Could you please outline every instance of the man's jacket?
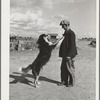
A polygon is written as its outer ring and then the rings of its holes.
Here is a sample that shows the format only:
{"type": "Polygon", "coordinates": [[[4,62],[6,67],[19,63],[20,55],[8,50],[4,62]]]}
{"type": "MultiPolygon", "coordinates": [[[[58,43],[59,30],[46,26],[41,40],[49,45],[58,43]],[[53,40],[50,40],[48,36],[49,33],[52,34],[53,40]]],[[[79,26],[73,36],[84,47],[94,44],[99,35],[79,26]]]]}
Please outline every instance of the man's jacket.
{"type": "Polygon", "coordinates": [[[76,41],[75,33],[70,29],[67,31],[65,31],[64,36],[65,37],[61,44],[59,52],[59,57],[64,57],[62,58],[69,57],[74,58],[77,54],[76,41]]]}

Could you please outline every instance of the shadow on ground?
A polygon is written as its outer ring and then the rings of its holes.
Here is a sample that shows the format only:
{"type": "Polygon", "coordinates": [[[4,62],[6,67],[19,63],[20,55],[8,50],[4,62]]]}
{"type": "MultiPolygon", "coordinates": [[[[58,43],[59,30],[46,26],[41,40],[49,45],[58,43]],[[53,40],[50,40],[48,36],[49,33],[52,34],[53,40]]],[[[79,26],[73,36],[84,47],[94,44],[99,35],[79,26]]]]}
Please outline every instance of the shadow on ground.
{"type": "MultiPolygon", "coordinates": [[[[33,78],[34,79],[33,75],[29,74],[25,75],[21,75],[23,74],[17,72],[13,72],[13,74],[9,74],[11,75],[8,77],[15,79],[9,83],[11,84],[15,84],[19,82],[20,83],[21,83],[32,86],[33,87],[34,87],[34,83],[33,82],[28,80],[27,78],[33,78]],[[33,85],[29,84],[32,83],[33,83],[33,85]],[[18,76],[19,75],[21,76],[18,76]]],[[[59,82],[48,78],[43,76],[40,76],[39,79],[39,81],[44,81],[56,84],[59,83],[59,82]]],[[[34,81],[34,80],[33,79],[33,81],[34,81]]]]}

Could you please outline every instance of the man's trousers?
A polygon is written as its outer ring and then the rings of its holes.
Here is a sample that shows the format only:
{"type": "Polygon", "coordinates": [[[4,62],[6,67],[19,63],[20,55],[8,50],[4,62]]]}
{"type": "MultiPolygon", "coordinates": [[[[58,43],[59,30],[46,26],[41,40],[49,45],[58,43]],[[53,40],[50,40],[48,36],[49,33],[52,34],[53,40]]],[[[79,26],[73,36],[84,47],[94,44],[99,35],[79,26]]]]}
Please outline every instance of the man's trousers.
{"type": "Polygon", "coordinates": [[[71,60],[68,60],[64,58],[62,59],[61,70],[61,82],[62,82],[67,85],[74,85],[75,83],[75,73],[74,60],[70,59],[71,60]]]}

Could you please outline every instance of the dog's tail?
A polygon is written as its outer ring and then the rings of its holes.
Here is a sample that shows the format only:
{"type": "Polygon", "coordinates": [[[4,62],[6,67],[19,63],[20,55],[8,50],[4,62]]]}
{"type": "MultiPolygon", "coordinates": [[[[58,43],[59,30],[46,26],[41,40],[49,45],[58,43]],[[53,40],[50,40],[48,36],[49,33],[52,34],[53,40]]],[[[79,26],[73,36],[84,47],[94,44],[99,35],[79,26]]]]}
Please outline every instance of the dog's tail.
{"type": "Polygon", "coordinates": [[[21,66],[18,70],[18,72],[22,72],[22,68],[21,66]]]}
{"type": "Polygon", "coordinates": [[[27,74],[29,70],[26,69],[28,68],[24,68],[20,67],[18,70],[21,74],[26,75],[27,74]]]}

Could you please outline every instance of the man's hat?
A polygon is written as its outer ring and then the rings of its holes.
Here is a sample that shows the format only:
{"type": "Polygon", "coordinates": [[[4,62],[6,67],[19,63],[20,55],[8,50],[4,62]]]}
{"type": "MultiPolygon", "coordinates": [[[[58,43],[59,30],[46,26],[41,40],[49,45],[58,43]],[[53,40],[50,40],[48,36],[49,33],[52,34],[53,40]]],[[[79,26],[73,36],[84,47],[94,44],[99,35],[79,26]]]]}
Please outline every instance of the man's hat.
{"type": "Polygon", "coordinates": [[[60,25],[70,25],[70,21],[66,20],[62,20],[60,23],[60,25]]]}

